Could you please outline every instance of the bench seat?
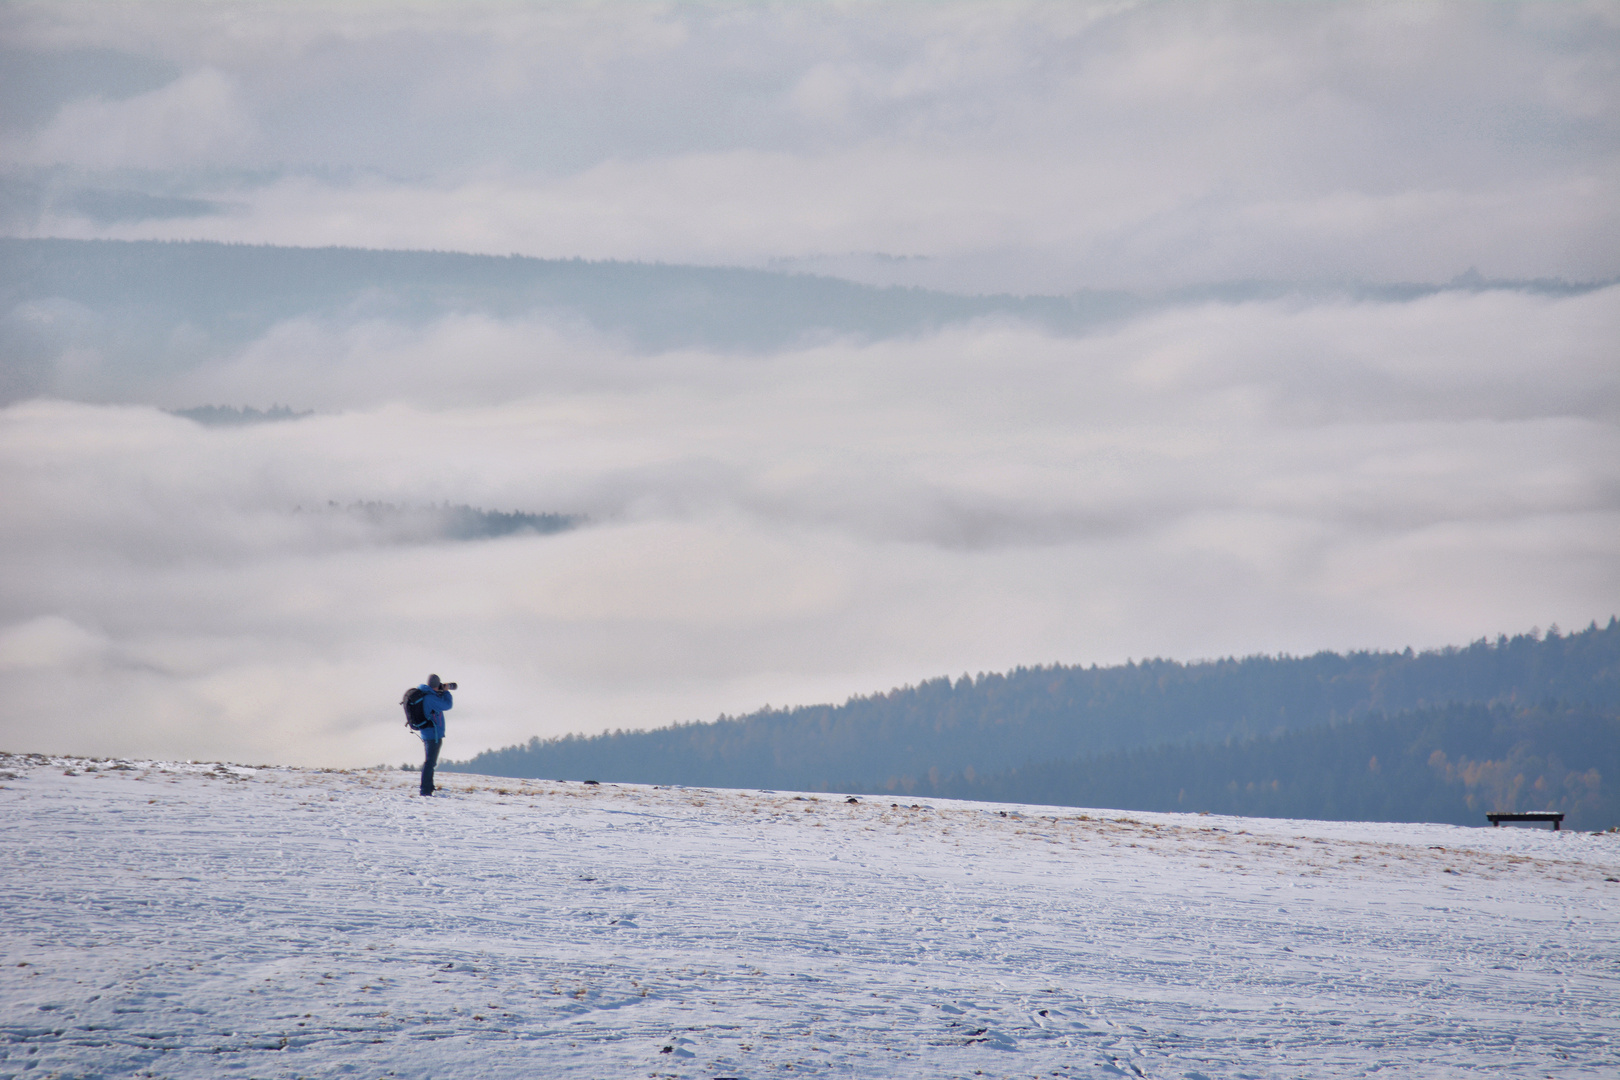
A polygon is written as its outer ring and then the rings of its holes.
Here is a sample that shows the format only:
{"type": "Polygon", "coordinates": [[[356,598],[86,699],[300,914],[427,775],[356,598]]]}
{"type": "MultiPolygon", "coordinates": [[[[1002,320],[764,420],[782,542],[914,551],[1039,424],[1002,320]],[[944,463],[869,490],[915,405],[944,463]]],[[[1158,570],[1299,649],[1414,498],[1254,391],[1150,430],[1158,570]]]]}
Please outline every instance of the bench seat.
{"type": "Polygon", "coordinates": [[[1489,813],[1485,815],[1494,827],[1498,827],[1502,821],[1514,822],[1552,822],[1554,831],[1558,831],[1565,816],[1563,812],[1545,811],[1532,811],[1530,812],[1500,813],[1489,813]]]}

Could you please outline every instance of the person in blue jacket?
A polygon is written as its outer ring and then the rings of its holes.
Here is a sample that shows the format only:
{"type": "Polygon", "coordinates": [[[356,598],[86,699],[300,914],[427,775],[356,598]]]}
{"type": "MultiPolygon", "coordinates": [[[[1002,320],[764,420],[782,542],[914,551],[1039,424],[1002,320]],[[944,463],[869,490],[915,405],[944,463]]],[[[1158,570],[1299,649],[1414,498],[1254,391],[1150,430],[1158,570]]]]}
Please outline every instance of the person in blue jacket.
{"type": "Polygon", "coordinates": [[[434,791],[434,771],[446,730],[444,712],[452,708],[453,699],[450,691],[456,684],[443,684],[436,674],[430,674],[427,682],[418,688],[425,692],[421,702],[424,715],[430,724],[418,732],[424,743],[425,758],[421,774],[420,796],[431,796],[434,791]]]}

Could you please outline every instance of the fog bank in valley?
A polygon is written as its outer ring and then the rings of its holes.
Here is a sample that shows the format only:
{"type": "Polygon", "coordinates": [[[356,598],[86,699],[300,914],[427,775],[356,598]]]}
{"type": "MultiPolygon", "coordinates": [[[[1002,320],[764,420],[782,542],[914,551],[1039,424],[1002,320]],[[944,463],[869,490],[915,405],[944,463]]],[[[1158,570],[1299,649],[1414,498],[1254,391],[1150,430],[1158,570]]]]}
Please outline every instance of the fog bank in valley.
{"type": "Polygon", "coordinates": [[[1620,326],[1620,288],[1570,297],[1457,289],[1402,303],[1296,299],[1172,307],[1076,336],[990,319],[897,338],[831,340],[762,353],[690,348],[650,353],[576,326],[467,313],[417,325],[361,319],[292,318],[229,354],[125,390],[139,405],[33,399],[0,410],[0,453],[13,497],[0,531],[7,561],[0,652],[17,704],[4,721],[8,745],[320,762],[366,762],[409,754],[392,705],[403,683],[434,671],[464,683],[454,727],[457,755],[548,734],[670,722],[843,697],[943,674],[1034,664],[1451,643],[1556,620],[1570,628],[1620,609],[1620,451],[1611,345],[1620,326]],[[374,518],[328,510],[363,503],[575,515],[578,528],[473,539],[399,535],[374,518]],[[199,402],[283,402],[315,414],[265,424],[206,425],[159,408],[199,402]]]}

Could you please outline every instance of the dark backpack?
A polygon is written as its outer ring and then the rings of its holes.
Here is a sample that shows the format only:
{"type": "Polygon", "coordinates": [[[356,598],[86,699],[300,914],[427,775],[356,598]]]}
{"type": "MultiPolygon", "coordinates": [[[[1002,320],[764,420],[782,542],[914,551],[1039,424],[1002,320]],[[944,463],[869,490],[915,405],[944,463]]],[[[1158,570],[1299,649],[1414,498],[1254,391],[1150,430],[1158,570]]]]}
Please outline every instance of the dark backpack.
{"type": "Polygon", "coordinates": [[[406,726],[414,731],[420,731],[432,727],[432,723],[427,717],[422,704],[427,692],[419,687],[411,687],[403,695],[401,703],[404,709],[406,718],[406,726]]]}

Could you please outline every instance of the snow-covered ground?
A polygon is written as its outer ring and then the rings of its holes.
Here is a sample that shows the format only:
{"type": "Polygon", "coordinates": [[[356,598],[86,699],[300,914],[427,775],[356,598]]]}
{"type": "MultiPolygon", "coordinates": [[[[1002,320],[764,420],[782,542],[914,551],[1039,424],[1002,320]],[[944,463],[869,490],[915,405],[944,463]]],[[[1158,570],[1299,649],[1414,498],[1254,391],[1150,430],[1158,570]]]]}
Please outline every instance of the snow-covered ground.
{"type": "Polygon", "coordinates": [[[1620,837],[1539,830],[1284,821],[884,799],[447,777],[445,798],[417,799],[414,774],[0,756],[0,1077],[497,1077],[1278,1077],[1620,1074],[1620,837]]]}

